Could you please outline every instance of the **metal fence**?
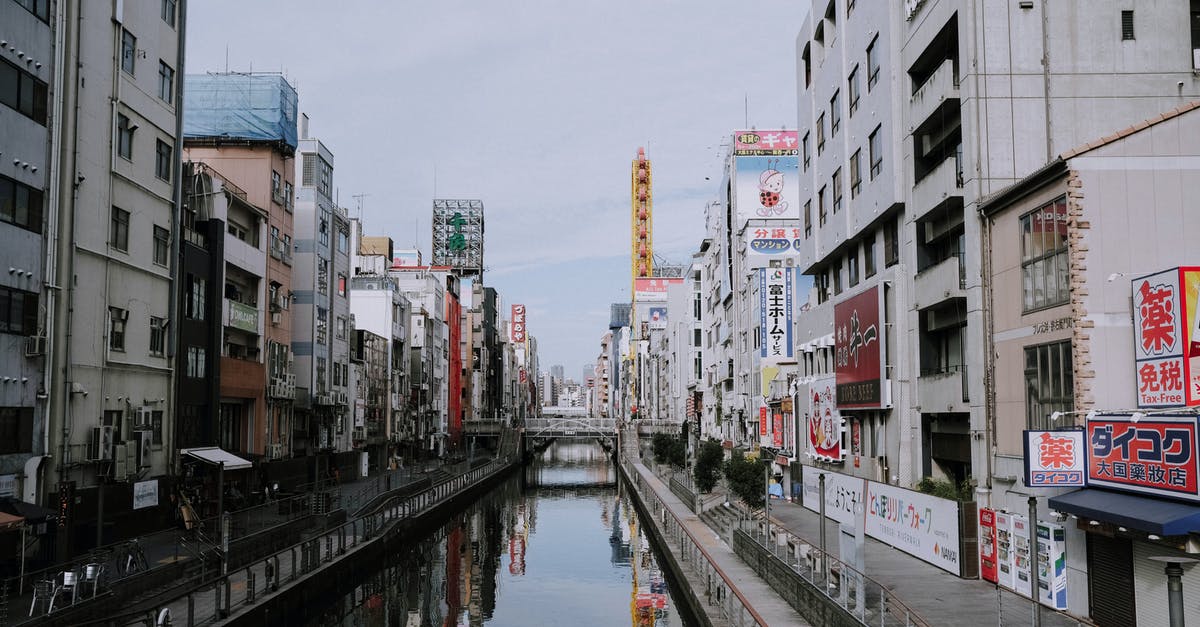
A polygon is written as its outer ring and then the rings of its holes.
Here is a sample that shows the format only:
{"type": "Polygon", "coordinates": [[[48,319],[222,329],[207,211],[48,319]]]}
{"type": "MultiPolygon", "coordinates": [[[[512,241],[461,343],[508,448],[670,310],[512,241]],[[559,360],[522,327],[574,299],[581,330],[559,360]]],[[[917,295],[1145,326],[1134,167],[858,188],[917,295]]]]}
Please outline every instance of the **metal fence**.
{"type": "MultiPolygon", "coordinates": [[[[621,462],[627,476],[648,506],[664,536],[682,566],[689,567],[703,585],[703,590],[695,591],[703,595],[704,601],[724,619],[737,626],[754,625],[767,625],[766,621],[753,608],[734,583],[715,562],[712,557],[701,545],[672,510],[667,508],[655,492],[647,486],[627,456],[622,455],[621,462]]],[[[636,454],[636,444],[632,450],[636,454]]],[[[631,451],[627,445],[626,452],[631,451]]]]}

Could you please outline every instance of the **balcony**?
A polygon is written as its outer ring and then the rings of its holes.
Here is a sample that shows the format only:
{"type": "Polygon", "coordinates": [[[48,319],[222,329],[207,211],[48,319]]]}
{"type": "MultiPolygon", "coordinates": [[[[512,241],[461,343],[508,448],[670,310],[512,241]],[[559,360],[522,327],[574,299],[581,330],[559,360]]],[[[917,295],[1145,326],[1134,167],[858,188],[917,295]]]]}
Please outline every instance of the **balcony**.
{"type": "Polygon", "coordinates": [[[918,273],[914,279],[914,304],[916,309],[925,309],[955,298],[965,298],[965,261],[963,255],[954,255],[918,273]]]}
{"type": "Polygon", "coordinates": [[[910,132],[924,122],[940,107],[948,100],[959,100],[960,95],[958,78],[954,70],[954,60],[946,59],[934,72],[910,97],[909,108],[909,119],[912,124],[910,132]]]}
{"type": "Polygon", "coordinates": [[[961,206],[963,194],[963,177],[961,156],[950,156],[914,185],[912,192],[913,219],[917,220],[955,200],[961,206]]]}
{"type": "Polygon", "coordinates": [[[922,371],[918,381],[917,399],[919,412],[927,413],[961,413],[969,411],[968,379],[966,365],[959,365],[936,370],[922,371]]]}
{"type": "Polygon", "coordinates": [[[223,320],[225,325],[239,330],[258,335],[262,334],[261,318],[260,313],[256,307],[248,305],[226,298],[224,302],[223,320]]]}

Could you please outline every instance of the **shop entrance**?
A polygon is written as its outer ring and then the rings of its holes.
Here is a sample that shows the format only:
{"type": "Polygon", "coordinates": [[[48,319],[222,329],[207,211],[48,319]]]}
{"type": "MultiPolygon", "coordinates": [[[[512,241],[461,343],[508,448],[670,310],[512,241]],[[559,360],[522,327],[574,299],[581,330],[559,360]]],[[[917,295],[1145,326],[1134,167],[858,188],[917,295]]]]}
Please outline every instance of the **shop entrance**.
{"type": "Polygon", "coordinates": [[[1088,532],[1087,539],[1090,609],[1091,618],[1101,627],[1136,626],[1136,613],[1133,580],[1133,556],[1132,541],[1127,538],[1115,538],[1088,532]]]}

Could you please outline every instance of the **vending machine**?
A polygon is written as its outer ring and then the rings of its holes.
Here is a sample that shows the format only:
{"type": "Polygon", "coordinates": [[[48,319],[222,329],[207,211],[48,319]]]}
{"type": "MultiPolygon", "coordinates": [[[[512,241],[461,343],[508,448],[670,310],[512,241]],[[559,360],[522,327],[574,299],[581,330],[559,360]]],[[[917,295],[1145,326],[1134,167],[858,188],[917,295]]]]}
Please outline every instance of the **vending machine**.
{"type": "Polygon", "coordinates": [[[1031,546],[1029,536],[1029,526],[1027,517],[1012,513],[1011,518],[1012,522],[1011,527],[1012,557],[1014,580],[1013,590],[1018,593],[1032,599],[1031,546]]]}
{"type": "Polygon", "coordinates": [[[994,583],[998,583],[997,570],[997,539],[996,512],[989,508],[979,508],[979,526],[980,574],[983,579],[994,583]]]}
{"type": "Polygon", "coordinates": [[[996,583],[1010,589],[1014,589],[1015,581],[1012,556],[1013,552],[1012,537],[1012,515],[1006,512],[998,511],[995,514],[996,548],[996,562],[997,576],[996,583]]]}
{"type": "Polygon", "coordinates": [[[1039,599],[1044,605],[1059,610],[1067,610],[1067,574],[1065,556],[1065,530],[1060,524],[1039,521],[1037,528],[1038,546],[1039,599]]]}

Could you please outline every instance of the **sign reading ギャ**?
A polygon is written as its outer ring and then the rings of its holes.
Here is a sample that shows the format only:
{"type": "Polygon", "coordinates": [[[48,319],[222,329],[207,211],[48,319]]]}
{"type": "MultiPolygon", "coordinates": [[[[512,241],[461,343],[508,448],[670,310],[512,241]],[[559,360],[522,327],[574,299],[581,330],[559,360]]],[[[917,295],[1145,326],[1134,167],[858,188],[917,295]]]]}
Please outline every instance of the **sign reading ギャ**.
{"type": "Polygon", "coordinates": [[[1086,445],[1084,431],[1075,430],[1028,430],[1024,431],[1025,449],[1025,482],[1028,487],[1080,487],[1086,485],[1087,466],[1086,461],[1086,445]]]}
{"type": "Polygon", "coordinates": [[[1188,415],[1155,415],[1152,420],[1133,421],[1130,415],[1104,415],[1087,421],[1088,455],[1088,485],[1200,501],[1200,487],[1197,448],[1197,417],[1188,415]]]}

